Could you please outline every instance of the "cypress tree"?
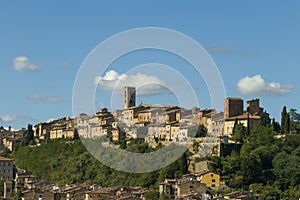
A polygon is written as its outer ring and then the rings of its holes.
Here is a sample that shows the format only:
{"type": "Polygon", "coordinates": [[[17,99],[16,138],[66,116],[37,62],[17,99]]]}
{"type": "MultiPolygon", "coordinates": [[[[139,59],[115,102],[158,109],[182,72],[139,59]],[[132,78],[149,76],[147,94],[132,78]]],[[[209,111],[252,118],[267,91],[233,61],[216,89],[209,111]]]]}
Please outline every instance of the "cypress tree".
{"type": "Polygon", "coordinates": [[[232,129],[232,134],[234,134],[239,123],[238,122],[238,118],[236,118],[234,124],[233,131],[232,129]]]}
{"type": "Polygon", "coordinates": [[[283,134],[285,131],[286,133],[286,128],[285,130],[286,126],[285,126],[287,115],[286,106],[284,106],[282,111],[281,114],[281,126],[283,134]]]}
{"type": "Polygon", "coordinates": [[[34,136],[33,129],[31,124],[28,124],[27,130],[25,134],[26,134],[26,144],[27,146],[30,142],[30,141],[34,140],[34,136]]]}
{"type": "Polygon", "coordinates": [[[286,132],[286,133],[290,133],[290,118],[289,114],[286,115],[285,124],[285,128],[284,128],[286,132]]]}

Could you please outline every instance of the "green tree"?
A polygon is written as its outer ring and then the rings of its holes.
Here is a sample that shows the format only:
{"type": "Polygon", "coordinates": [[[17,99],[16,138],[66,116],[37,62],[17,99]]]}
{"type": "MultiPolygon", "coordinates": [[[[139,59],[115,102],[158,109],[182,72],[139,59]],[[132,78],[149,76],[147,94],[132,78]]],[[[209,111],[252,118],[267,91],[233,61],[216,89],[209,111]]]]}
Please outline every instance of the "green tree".
{"type": "Polygon", "coordinates": [[[260,125],[263,126],[269,126],[271,124],[271,120],[269,116],[269,112],[268,114],[266,111],[264,112],[259,116],[261,117],[260,120],[260,125]]]}
{"type": "Polygon", "coordinates": [[[76,129],[75,127],[74,132],[73,140],[79,140],[80,138],[77,128],[76,129]]]}
{"type": "Polygon", "coordinates": [[[279,123],[275,121],[275,118],[272,119],[272,124],[271,124],[273,128],[274,131],[278,133],[280,132],[281,128],[280,129],[280,124],[279,123]]]}
{"type": "Polygon", "coordinates": [[[266,127],[258,125],[254,126],[254,127],[252,131],[252,134],[249,139],[252,147],[254,148],[252,149],[258,148],[256,147],[270,145],[274,144],[274,132],[272,127],[266,127]]]}
{"type": "Polygon", "coordinates": [[[250,185],[250,188],[254,193],[259,194],[260,194],[260,199],[267,200],[277,200],[281,199],[280,197],[282,192],[279,190],[270,185],[264,185],[260,183],[257,183],[250,185]]]}
{"type": "Polygon", "coordinates": [[[235,120],[233,128],[233,134],[234,132],[234,131],[239,123],[238,118],[235,118],[235,120]]]}
{"type": "Polygon", "coordinates": [[[24,134],[25,134],[26,140],[25,142],[27,146],[33,139],[34,141],[34,136],[33,129],[31,124],[28,124],[27,130],[26,130],[24,134]]]}
{"type": "Polygon", "coordinates": [[[241,169],[243,180],[245,185],[249,185],[253,183],[257,183],[261,182],[261,178],[262,170],[261,162],[260,160],[256,155],[249,153],[247,156],[241,157],[241,169]]]}
{"type": "Polygon", "coordinates": [[[286,106],[284,106],[281,113],[281,129],[284,134],[286,131],[286,123],[287,113],[286,106]]]}
{"type": "Polygon", "coordinates": [[[240,143],[244,143],[246,140],[247,134],[247,130],[245,126],[243,124],[239,123],[237,125],[236,123],[233,129],[233,134],[232,139],[236,142],[240,143]]]}
{"type": "Polygon", "coordinates": [[[206,129],[204,125],[199,125],[195,136],[196,138],[201,137],[205,137],[207,133],[207,127],[206,129]]]}
{"type": "Polygon", "coordinates": [[[145,199],[148,200],[158,200],[159,198],[159,192],[155,190],[149,190],[145,195],[145,199]]]}
{"type": "Polygon", "coordinates": [[[299,114],[296,112],[297,110],[293,108],[291,108],[289,112],[290,120],[290,128],[291,132],[295,133],[299,131],[300,125],[300,114],[299,114]]]}
{"type": "Polygon", "coordinates": [[[286,114],[285,125],[285,131],[286,133],[290,133],[290,118],[289,114],[286,114]]]}
{"type": "Polygon", "coordinates": [[[289,189],[292,185],[292,187],[300,185],[300,169],[298,165],[300,162],[300,148],[299,146],[290,153],[288,152],[281,152],[276,155],[273,160],[272,163],[274,167],[273,171],[276,177],[276,181],[277,183],[283,191],[289,189]]]}
{"type": "Polygon", "coordinates": [[[289,112],[290,118],[292,123],[293,122],[297,122],[299,119],[299,115],[296,111],[298,110],[294,108],[291,108],[289,112]]]}

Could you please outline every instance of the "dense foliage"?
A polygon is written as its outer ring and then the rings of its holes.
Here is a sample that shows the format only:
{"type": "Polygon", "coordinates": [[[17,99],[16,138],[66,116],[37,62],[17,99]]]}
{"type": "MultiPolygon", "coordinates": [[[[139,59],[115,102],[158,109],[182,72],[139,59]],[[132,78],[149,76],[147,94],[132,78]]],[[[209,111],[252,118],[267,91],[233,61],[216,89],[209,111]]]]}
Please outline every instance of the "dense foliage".
{"type": "Polygon", "coordinates": [[[229,186],[238,189],[248,189],[253,191],[253,192],[261,194],[261,199],[295,199],[300,197],[300,169],[299,165],[300,161],[300,135],[288,135],[280,139],[274,139],[274,131],[272,126],[264,126],[258,125],[252,131],[250,136],[244,139],[245,143],[241,147],[240,151],[233,151],[225,157],[217,158],[218,157],[212,158],[211,168],[223,176],[226,182],[229,186]]]}
{"type": "MultiPolygon", "coordinates": [[[[102,164],[91,155],[85,148],[80,140],[70,141],[61,139],[59,140],[51,140],[38,146],[33,147],[29,146],[21,146],[14,152],[13,156],[16,166],[23,168],[31,172],[35,175],[44,180],[49,180],[50,182],[63,185],[63,184],[80,183],[85,182],[91,184],[99,184],[103,186],[140,186],[148,188],[157,188],[158,183],[162,182],[166,178],[175,178],[175,176],[179,177],[187,172],[187,163],[185,155],[181,156],[176,162],[160,170],[148,173],[138,174],[134,174],[126,173],[114,170],[102,164]]],[[[137,141],[127,145],[127,150],[134,152],[145,152],[154,151],[147,144],[137,141]]]]}

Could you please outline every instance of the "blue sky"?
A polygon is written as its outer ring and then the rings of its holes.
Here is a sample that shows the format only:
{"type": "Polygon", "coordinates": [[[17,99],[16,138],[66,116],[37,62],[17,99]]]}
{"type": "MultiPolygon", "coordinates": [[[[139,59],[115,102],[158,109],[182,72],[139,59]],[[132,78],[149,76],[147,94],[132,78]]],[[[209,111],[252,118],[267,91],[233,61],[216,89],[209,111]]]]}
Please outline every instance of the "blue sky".
{"type": "MultiPolygon", "coordinates": [[[[10,125],[15,128],[26,127],[29,122],[33,124],[50,119],[73,115],[72,110],[72,98],[73,86],[77,72],[86,57],[99,43],[113,35],[133,28],[150,27],[160,27],[172,29],[185,34],[194,39],[204,47],[217,65],[223,79],[227,96],[241,97],[245,100],[260,98],[262,106],[274,117],[278,120],[283,105],[300,110],[299,97],[300,21],[300,2],[294,1],[183,1],[64,1],[60,2],[46,1],[41,2],[29,1],[0,1],[0,89],[1,93],[0,124],[6,127],[10,125]]],[[[182,73],[195,90],[200,108],[211,107],[208,91],[203,80],[195,75],[188,64],[176,57],[164,52],[147,50],[123,56],[106,69],[111,74],[97,74],[103,80],[115,78],[131,70],[135,66],[145,63],[162,63],[175,68],[182,73]]],[[[121,107],[121,102],[111,106],[111,94],[109,90],[111,84],[97,90],[95,102],[96,107],[121,107]]],[[[174,95],[161,93],[153,96],[143,96],[138,98],[138,102],[149,103],[176,104],[178,101],[174,95]]],[[[142,71],[143,75],[161,80],[163,78],[156,76],[154,67],[150,66],[142,71]]],[[[133,82],[138,81],[137,74],[133,71],[126,80],[133,82]]]]}

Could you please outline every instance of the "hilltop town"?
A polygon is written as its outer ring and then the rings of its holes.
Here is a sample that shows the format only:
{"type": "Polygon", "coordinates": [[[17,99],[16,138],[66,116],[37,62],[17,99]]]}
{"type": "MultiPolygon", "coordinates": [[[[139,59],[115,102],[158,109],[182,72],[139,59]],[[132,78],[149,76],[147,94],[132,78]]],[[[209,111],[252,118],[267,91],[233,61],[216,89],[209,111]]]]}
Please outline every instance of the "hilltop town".
{"type": "MultiPolygon", "coordinates": [[[[26,129],[15,131],[1,127],[0,132],[2,153],[9,155],[23,145],[27,145],[36,148],[49,141],[61,139],[71,143],[76,138],[89,139],[108,138],[111,143],[121,147],[121,143],[129,144],[136,140],[141,141],[153,149],[166,146],[172,143],[189,143],[187,162],[187,174],[174,178],[166,177],[159,185],[156,192],[167,199],[259,199],[260,195],[252,192],[244,192],[230,188],[226,182],[226,177],[223,177],[218,168],[213,169],[209,166],[214,162],[207,157],[221,158],[229,155],[233,147],[239,149],[246,141],[246,135],[250,136],[257,125],[262,125],[262,121],[266,120],[271,127],[271,120],[268,115],[260,105],[260,99],[247,100],[245,109],[243,99],[227,97],[224,101],[224,111],[217,111],[213,109],[202,109],[198,108],[186,109],[178,106],[168,105],[136,104],[136,89],[132,87],[124,87],[124,109],[111,112],[103,108],[93,115],[81,114],[73,118],[66,117],[47,122],[41,122],[26,129]],[[226,194],[211,191],[231,191],[226,194]],[[205,148],[205,154],[202,153],[205,148]],[[205,143],[209,143],[208,147],[205,143]]],[[[13,193],[19,194],[22,199],[37,199],[41,196],[45,199],[84,199],[88,200],[95,199],[146,199],[149,188],[124,186],[106,187],[97,184],[77,183],[70,183],[64,186],[60,186],[52,183],[47,180],[43,180],[31,173],[14,165],[13,159],[0,156],[0,175],[4,182],[3,199],[13,199],[13,193]]],[[[275,138],[284,138],[286,134],[278,132],[275,138]]],[[[277,123],[273,120],[273,129],[277,123]]]]}
{"type": "MultiPolygon", "coordinates": [[[[67,138],[72,138],[76,129],[79,136],[85,138],[95,138],[110,135],[112,141],[118,141],[123,139],[127,140],[140,138],[144,138],[147,143],[153,144],[157,140],[165,143],[175,141],[186,141],[196,136],[196,131],[190,128],[202,125],[207,129],[207,137],[224,138],[231,137],[236,119],[243,125],[251,130],[260,121],[260,117],[264,109],[260,107],[260,103],[259,99],[249,100],[246,105],[246,111],[244,108],[244,101],[240,98],[226,98],[224,102],[224,112],[220,112],[213,109],[206,109],[202,110],[199,108],[186,109],[181,107],[169,105],[143,104],[136,105],[136,91],[134,87],[124,87],[124,109],[111,112],[104,108],[100,110],[94,115],[90,116],[86,114],[80,114],[74,118],[67,117],[47,122],[42,122],[37,124],[33,127],[34,137],[38,143],[48,139],[67,138]]],[[[12,145],[10,143],[4,146],[12,150],[12,145]]]]}

